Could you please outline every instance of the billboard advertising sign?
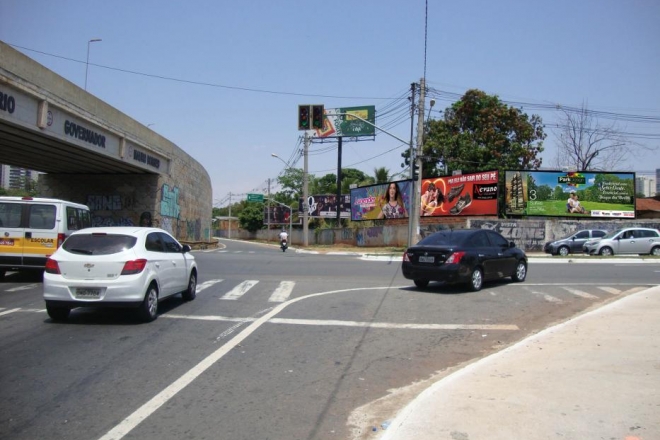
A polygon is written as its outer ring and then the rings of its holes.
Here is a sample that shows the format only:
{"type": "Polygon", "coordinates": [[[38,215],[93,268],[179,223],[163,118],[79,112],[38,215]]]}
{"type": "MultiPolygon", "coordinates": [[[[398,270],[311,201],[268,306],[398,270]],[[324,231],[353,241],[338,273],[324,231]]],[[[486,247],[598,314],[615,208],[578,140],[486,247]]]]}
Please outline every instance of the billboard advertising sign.
{"type": "MultiPolygon", "coordinates": [[[[308,197],[307,209],[308,207],[308,217],[313,218],[332,218],[336,219],[337,215],[337,199],[336,195],[312,195],[308,197]]],[[[350,195],[342,195],[339,204],[340,218],[350,218],[350,195]]],[[[303,198],[299,198],[299,216],[303,217],[303,198]]]]}
{"type": "Polygon", "coordinates": [[[379,184],[351,189],[351,220],[355,221],[398,218],[408,218],[408,213],[410,209],[411,180],[406,180],[379,184]]]}
{"type": "Polygon", "coordinates": [[[263,224],[276,224],[288,225],[290,222],[290,211],[288,207],[280,206],[265,206],[264,211],[263,224]]]}
{"type": "Polygon", "coordinates": [[[610,218],[635,218],[635,173],[596,172],[584,171],[573,172],[551,171],[505,171],[505,213],[514,215],[537,216],[599,217],[610,218]]]}
{"type": "Polygon", "coordinates": [[[499,171],[487,171],[475,173],[422,179],[420,216],[446,216],[497,215],[498,201],[498,185],[499,171]]]}
{"type": "Polygon", "coordinates": [[[331,109],[325,109],[326,115],[324,119],[324,124],[322,129],[316,131],[317,137],[325,138],[326,137],[348,137],[375,136],[375,127],[371,124],[375,124],[375,106],[362,106],[360,107],[350,107],[331,109]],[[351,114],[355,115],[362,119],[370,121],[371,125],[355,117],[351,117],[351,114]]]}

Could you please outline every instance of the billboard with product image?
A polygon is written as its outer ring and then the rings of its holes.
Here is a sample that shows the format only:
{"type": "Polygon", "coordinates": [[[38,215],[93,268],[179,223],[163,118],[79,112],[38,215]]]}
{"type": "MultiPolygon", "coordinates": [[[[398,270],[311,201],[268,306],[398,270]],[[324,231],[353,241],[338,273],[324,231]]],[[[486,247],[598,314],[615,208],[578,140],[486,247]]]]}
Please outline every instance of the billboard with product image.
{"type": "Polygon", "coordinates": [[[498,187],[499,171],[487,171],[475,173],[422,179],[420,216],[445,216],[498,215],[498,187]]]}
{"type": "Polygon", "coordinates": [[[593,217],[604,218],[635,218],[635,172],[603,172],[581,171],[568,172],[562,171],[520,171],[505,171],[505,213],[510,215],[541,216],[593,217]]]}
{"type": "MultiPolygon", "coordinates": [[[[340,218],[350,218],[350,195],[342,195],[337,205],[337,195],[310,195],[307,202],[308,216],[310,218],[328,218],[335,219],[337,216],[337,209],[340,213],[340,218]]],[[[299,198],[299,216],[302,217],[305,204],[303,198],[299,198]]]]}

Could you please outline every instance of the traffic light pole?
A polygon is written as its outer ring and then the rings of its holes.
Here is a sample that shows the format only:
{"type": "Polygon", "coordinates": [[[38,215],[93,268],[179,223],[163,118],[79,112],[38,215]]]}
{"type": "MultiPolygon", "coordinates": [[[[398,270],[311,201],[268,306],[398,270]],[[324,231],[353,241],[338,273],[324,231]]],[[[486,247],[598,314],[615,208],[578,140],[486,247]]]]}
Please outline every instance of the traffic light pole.
{"type": "Polygon", "coordinates": [[[308,189],[308,155],[309,145],[311,141],[311,138],[307,130],[304,135],[304,158],[303,181],[303,246],[307,247],[309,243],[308,240],[308,222],[309,218],[308,189]]]}

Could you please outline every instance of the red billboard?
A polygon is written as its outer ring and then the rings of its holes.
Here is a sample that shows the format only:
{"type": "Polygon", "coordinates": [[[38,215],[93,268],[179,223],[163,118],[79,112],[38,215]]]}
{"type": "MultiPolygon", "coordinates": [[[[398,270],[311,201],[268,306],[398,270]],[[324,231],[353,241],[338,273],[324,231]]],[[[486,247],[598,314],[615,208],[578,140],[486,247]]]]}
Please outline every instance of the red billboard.
{"type": "Polygon", "coordinates": [[[499,175],[498,171],[488,171],[475,173],[422,179],[420,216],[459,216],[498,215],[498,181],[499,175]]]}

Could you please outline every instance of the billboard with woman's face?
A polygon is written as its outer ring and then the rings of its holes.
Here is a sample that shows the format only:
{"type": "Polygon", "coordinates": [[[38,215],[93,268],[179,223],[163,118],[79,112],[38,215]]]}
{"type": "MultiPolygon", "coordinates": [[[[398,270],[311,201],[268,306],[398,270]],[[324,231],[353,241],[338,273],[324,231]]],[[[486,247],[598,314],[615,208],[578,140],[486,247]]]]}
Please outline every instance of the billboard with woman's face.
{"type": "Polygon", "coordinates": [[[505,213],[513,215],[538,216],[598,217],[615,218],[635,218],[635,173],[594,172],[584,171],[571,172],[553,171],[505,171],[505,213]]]}
{"type": "Polygon", "coordinates": [[[488,171],[475,173],[422,179],[420,216],[448,216],[489,215],[497,215],[498,201],[498,185],[499,171],[488,171]]]}
{"type": "Polygon", "coordinates": [[[410,209],[411,187],[411,181],[407,180],[373,185],[351,189],[351,221],[386,219],[408,218],[408,213],[410,209]]]}

